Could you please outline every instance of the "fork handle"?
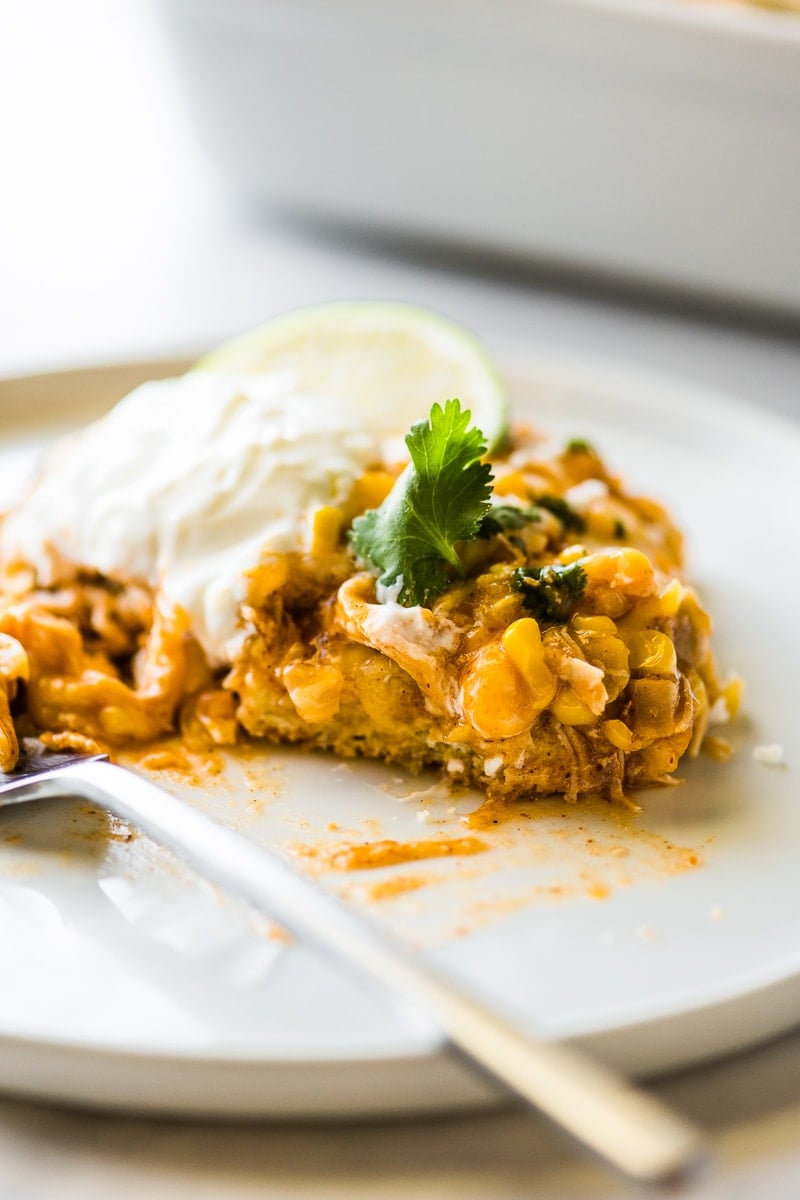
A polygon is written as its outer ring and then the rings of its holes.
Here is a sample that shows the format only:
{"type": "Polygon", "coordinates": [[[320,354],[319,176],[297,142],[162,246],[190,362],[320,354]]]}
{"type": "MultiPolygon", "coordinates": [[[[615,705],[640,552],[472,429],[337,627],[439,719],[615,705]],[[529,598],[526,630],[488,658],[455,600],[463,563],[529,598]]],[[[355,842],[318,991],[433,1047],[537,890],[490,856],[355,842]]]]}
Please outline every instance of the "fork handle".
{"type": "Polygon", "coordinates": [[[106,761],[87,760],[59,768],[33,785],[37,794],[77,794],[133,824],[178,855],[203,875],[277,920],[289,931],[427,1012],[453,1045],[474,1065],[541,1112],[621,1172],[641,1182],[661,1183],[684,1179],[704,1161],[700,1133],[684,1119],[607,1068],[562,1043],[541,1041],[464,991],[451,978],[398,939],[295,870],[275,852],[264,850],[138,775],[106,761]]]}

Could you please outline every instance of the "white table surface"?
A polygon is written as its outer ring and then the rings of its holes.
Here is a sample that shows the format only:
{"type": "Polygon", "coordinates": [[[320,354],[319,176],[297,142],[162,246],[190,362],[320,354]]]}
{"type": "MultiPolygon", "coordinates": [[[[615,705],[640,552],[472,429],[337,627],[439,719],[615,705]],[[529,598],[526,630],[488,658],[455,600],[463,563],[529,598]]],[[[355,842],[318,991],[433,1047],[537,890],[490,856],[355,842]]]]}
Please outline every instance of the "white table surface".
{"type": "MultiPolygon", "coordinates": [[[[340,297],[386,297],[430,304],[471,326],[494,346],[509,342],[609,356],[715,385],[800,419],[800,340],[797,333],[604,295],[600,288],[582,293],[526,270],[495,269],[297,227],[237,208],[196,145],[154,9],[145,2],[89,0],[0,0],[0,374],[200,349],[290,306],[340,297]]],[[[390,1200],[623,1197],[633,1193],[563,1144],[541,1121],[515,1110],[475,1118],[347,1127],[213,1127],[62,1112],[0,1099],[0,1191],[7,1200],[182,1199],[266,1197],[385,1197],[390,1200]]],[[[800,1194],[800,1033],[735,1060],[703,1068],[660,1085],[657,1090],[710,1131],[719,1155],[717,1170],[691,1196],[793,1200],[800,1194]]]]}

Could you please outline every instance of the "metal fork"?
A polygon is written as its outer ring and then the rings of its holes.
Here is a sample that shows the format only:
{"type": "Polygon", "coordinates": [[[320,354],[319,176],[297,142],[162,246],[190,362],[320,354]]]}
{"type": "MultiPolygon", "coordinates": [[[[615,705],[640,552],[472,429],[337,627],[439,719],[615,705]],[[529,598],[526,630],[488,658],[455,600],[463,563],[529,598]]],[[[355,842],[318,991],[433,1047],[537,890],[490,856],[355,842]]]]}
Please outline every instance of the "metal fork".
{"type": "Polygon", "coordinates": [[[0,806],[52,797],[79,796],[126,820],[178,855],[197,871],[280,922],[288,931],[427,1012],[452,1045],[474,1066],[546,1116],[605,1161],[636,1181],[654,1184],[681,1182],[706,1161],[700,1133],[681,1117],[610,1070],[564,1044],[537,1039],[464,990],[454,980],[382,928],[295,870],[278,854],[258,847],[132,771],[112,764],[105,757],[49,753],[30,739],[14,773],[0,775],[0,806]]]}

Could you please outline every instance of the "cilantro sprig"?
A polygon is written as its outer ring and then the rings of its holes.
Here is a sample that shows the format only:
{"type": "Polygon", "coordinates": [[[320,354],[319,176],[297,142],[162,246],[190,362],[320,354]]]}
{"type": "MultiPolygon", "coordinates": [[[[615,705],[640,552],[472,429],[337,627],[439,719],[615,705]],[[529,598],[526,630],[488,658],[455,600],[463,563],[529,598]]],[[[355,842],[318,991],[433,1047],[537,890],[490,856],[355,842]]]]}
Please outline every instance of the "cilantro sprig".
{"type": "Polygon", "coordinates": [[[536,505],[540,508],[546,509],[560,521],[565,531],[581,533],[586,531],[586,519],[572,507],[563,497],[552,495],[539,495],[536,500],[536,505]]]}
{"type": "Polygon", "coordinates": [[[401,583],[397,600],[404,605],[427,605],[447,587],[453,571],[460,578],[466,573],[455,547],[458,542],[475,539],[489,509],[492,474],[489,464],[480,462],[487,449],[482,432],[470,426],[470,412],[463,410],[456,399],[433,405],[428,421],[415,424],[405,439],[412,460],[379,508],[367,512],[354,521],[350,541],[357,556],[379,574],[379,583],[388,587],[401,583]]]}
{"type": "Polygon", "coordinates": [[[554,563],[538,567],[519,567],[512,573],[512,589],[522,594],[523,607],[542,623],[563,623],[569,618],[578,600],[583,596],[587,583],[587,575],[578,561],[565,565],[554,563]]]}

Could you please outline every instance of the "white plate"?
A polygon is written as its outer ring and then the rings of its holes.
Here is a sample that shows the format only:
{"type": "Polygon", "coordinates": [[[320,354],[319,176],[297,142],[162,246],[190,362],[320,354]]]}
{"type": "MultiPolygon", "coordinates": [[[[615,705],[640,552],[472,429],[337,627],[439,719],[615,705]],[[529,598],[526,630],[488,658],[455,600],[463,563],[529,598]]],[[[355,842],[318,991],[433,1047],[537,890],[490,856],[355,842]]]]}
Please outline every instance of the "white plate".
{"type": "MultiPolygon", "coordinates": [[[[733,731],[737,754],[725,765],[703,758],[682,768],[683,786],[642,793],[643,815],[628,823],[606,807],[523,806],[511,819],[473,834],[488,843],[483,853],[350,873],[323,868],[327,842],[464,836],[462,816],[478,803],[389,769],[289,751],[273,752],[262,762],[232,762],[217,781],[191,791],[195,802],[258,841],[324,852],[306,860],[329,885],[346,892],[534,1030],[580,1041],[632,1073],[651,1074],[748,1046],[796,1023],[800,1001],[800,879],[796,859],[800,828],[793,758],[799,751],[796,665],[800,658],[797,550],[800,522],[794,502],[800,459],[800,433],[792,426],[722,395],[611,365],[521,360],[506,356],[518,414],[564,434],[591,438],[636,489],[667,499],[690,534],[693,575],[716,618],[718,657],[747,680],[746,716],[733,731]],[[771,769],[753,760],[753,747],[764,742],[784,745],[790,765],[771,769]],[[403,890],[397,879],[425,884],[403,890]]],[[[428,1022],[367,991],[180,867],[172,856],[68,801],[0,812],[0,939],[4,957],[0,1007],[0,1076],[3,1088],[52,1099],[116,1107],[219,1115],[314,1116],[449,1109],[493,1102],[494,1093],[445,1052],[428,1022]]],[[[82,422],[152,370],[142,365],[0,383],[2,505],[18,487],[39,443],[57,427],[82,422]]]]}

